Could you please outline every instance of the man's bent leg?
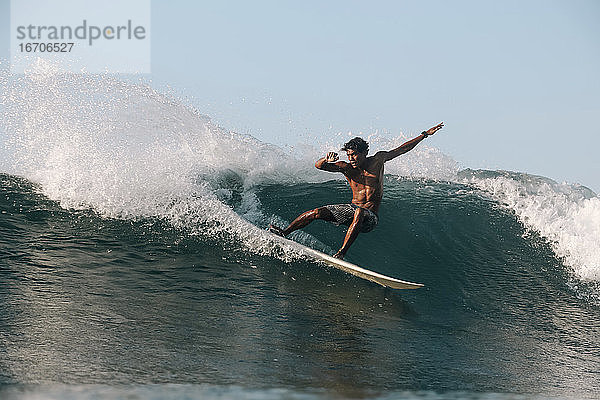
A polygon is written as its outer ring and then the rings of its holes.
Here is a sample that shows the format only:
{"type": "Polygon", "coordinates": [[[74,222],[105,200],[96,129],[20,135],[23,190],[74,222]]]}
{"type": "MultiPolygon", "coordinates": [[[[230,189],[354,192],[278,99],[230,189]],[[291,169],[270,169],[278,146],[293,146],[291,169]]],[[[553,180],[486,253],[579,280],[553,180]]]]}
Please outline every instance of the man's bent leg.
{"type": "Polygon", "coordinates": [[[287,228],[281,230],[281,235],[286,236],[295,230],[302,229],[313,221],[317,219],[321,219],[330,222],[334,220],[334,216],[326,207],[320,207],[306,212],[297,217],[287,228]]]}
{"type": "Polygon", "coordinates": [[[347,251],[358,235],[360,231],[364,218],[365,210],[359,207],[355,211],[353,220],[348,229],[342,246],[340,249],[333,257],[343,259],[347,251]]]}

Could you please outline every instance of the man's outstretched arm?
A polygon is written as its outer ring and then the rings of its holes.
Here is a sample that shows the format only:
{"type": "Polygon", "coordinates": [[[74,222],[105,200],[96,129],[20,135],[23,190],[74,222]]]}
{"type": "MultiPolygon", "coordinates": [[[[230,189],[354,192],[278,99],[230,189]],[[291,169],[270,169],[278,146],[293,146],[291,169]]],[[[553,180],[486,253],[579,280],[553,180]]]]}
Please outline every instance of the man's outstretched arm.
{"type": "Polygon", "coordinates": [[[315,168],[331,172],[343,172],[344,167],[346,167],[347,163],[338,160],[339,158],[336,152],[328,152],[325,157],[318,159],[315,163],[315,168]]]}
{"type": "Polygon", "coordinates": [[[376,153],[376,157],[382,157],[384,161],[388,161],[413,149],[419,143],[428,136],[432,135],[439,130],[444,126],[443,122],[423,132],[418,136],[406,142],[400,146],[392,150],[388,151],[383,151],[376,153]]]}

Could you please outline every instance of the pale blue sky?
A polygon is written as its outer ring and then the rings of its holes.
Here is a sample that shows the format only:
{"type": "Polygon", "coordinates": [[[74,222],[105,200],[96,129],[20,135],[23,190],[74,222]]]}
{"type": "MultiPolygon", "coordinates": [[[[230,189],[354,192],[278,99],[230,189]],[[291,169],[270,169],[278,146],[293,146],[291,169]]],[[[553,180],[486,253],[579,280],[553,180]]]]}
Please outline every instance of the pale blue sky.
{"type": "MultiPolygon", "coordinates": [[[[176,92],[188,96],[193,105],[222,126],[277,144],[294,144],[306,134],[327,135],[346,131],[371,133],[376,129],[413,135],[443,120],[447,127],[428,142],[467,167],[515,170],[583,184],[600,192],[600,128],[596,122],[600,114],[600,1],[230,1],[180,1],[152,1],[152,80],[155,87],[171,86],[176,92]]],[[[2,59],[8,56],[8,0],[0,0],[2,59]]]]}

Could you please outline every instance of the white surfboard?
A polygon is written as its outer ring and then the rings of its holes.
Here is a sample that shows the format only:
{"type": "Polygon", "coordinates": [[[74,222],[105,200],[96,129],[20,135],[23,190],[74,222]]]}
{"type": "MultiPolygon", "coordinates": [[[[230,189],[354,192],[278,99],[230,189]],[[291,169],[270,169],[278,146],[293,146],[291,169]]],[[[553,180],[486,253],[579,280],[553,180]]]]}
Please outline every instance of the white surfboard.
{"type": "Polygon", "coordinates": [[[415,289],[425,286],[422,284],[405,281],[387,276],[358,266],[349,262],[335,258],[326,254],[303,245],[283,237],[270,233],[274,236],[301,251],[329,265],[353,275],[376,283],[385,287],[396,289],[415,289]]]}

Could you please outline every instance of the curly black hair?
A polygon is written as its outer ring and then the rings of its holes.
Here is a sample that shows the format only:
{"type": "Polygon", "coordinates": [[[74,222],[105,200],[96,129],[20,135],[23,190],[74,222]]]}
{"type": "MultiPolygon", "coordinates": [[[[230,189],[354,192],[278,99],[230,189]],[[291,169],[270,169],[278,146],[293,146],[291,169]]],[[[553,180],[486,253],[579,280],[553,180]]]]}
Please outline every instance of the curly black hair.
{"type": "Polygon", "coordinates": [[[350,150],[350,149],[358,152],[361,153],[367,154],[368,153],[369,145],[365,140],[359,137],[355,137],[346,143],[344,145],[341,149],[343,151],[350,150]]]}

